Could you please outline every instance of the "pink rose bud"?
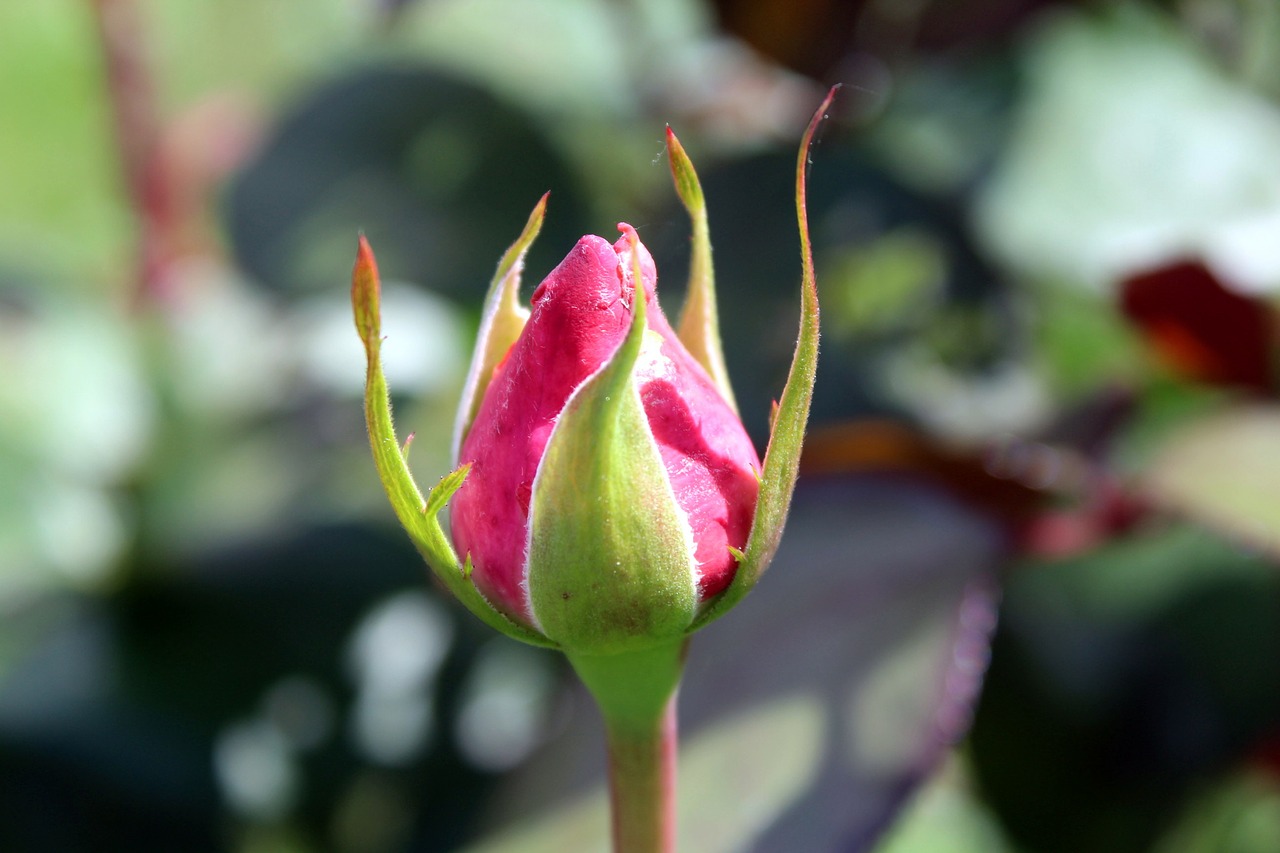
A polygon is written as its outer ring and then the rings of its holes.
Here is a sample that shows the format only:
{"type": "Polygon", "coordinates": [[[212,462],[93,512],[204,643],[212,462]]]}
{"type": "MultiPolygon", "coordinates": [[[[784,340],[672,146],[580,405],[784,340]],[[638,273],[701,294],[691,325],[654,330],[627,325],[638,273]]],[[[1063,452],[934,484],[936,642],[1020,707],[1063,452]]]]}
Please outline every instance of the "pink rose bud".
{"type": "Polygon", "coordinates": [[[367,360],[365,413],[375,465],[397,516],[441,583],[476,616],[511,638],[564,650],[582,674],[613,653],[680,649],[687,635],[725,614],[753,588],[777,551],[794,487],[816,372],[819,314],[805,203],[806,162],[813,135],[835,93],[833,88],[806,129],[796,164],[796,199],[801,251],[801,322],[792,365],[771,419],[771,434],[763,466],[738,417],[721,350],[705,199],[691,161],[669,128],[666,145],[676,189],[693,224],[688,296],[676,331],[668,324],[655,297],[655,265],[630,226],[620,225],[625,237],[612,245],[600,237],[586,236],[533,293],[531,312],[517,300],[524,257],[542,225],[546,196],[535,207],[523,232],[502,258],[490,288],[453,438],[458,467],[424,495],[408,470],[408,448],[397,441],[381,358],[380,283],[372,251],[362,237],[352,278],[353,310],[367,360]],[[439,515],[448,504],[452,537],[445,534],[439,515]]]}
{"type": "Polygon", "coordinates": [[[514,344],[495,368],[461,444],[458,463],[471,469],[450,503],[452,537],[459,554],[469,555],[473,581],[487,600],[508,617],[561,643],[581,632],[568,623],[618,610],[615,625],[599,624],[588,631],[591,646],[649,640],[657,632],[686,630],[700,602],[726,589],[738,565],[733,551],[745,548],[758,493],[759,459],[740,419],[701,364],[689,352],[666,321],[655,295],[656,272],[652,258],[627,225],[628,234],[612,245],[598,236],[585,236],[533,293],[531,314],[514,344]],[[620,355],[635,318],[635,269],[639,270],[645,299],[644,322],[630,374],[614,382],[591,382],[620,355]],[[640,435],[600,425],[618,417],[627,400],[609,397],[635,395],[642,418],[640,435]],[[573,551],[541,547],[540,536],[556,528],[577,528],[573,551]],[[597,395],[598,417],[562,418],[572,400],[597,395]],[[585,469],[608,467],[610,471],[576,470],[547,456],[548,443],[557,439],[585,469]]]}

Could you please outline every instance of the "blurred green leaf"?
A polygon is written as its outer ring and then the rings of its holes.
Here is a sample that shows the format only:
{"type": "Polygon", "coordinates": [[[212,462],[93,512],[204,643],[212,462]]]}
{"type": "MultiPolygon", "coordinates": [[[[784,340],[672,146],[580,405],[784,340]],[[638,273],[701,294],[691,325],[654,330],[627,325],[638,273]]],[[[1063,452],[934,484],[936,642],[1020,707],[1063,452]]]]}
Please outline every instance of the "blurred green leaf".
{"type": "Polygon", "coordinates": [[[946,260],[943,248],[935,237],[923,229],[907,226],[887,232],[869,243],[843,246],[824,259],[823,291],[828,300],[827,309],[828,323],[834,334],[851,337],[869,333],[881,333],[903,327],[915,327],[922,323],[928,312],[937,308],[946,278],[946,260]]]}
{"type": "MultiPolygon", "coordinates": [[[[103,89],[102,58],[89,8],[76,0],[0,3],[0,111],[7,131],[0,137],[0,253],[31,268],[51,271],[74,289],[118,284],[114,274],[129,268],[133,226],[123,191],[110,113],[103,89]]],[[[286,0],[270,4],[143,4],[145,54],[151,62],[162,118],[169,120],[214,93],[269,100],[306,74],[329,73],[363,31],[352,23],[354,5],[340,0],[286,0]]]]}
{"type": "Polygon", "coordinates": [[[1220,413],[1190,421],[1172,433],[1149,464],[1143,481],[1147,491],[1158,503],[1276,555],[1280,555],[1280,407],[1269,403],[1234,407],[1220,413]]]}
{"type": "Polygon", "coordinates": [[[998,822],[984,805],[969,776],[966,765],[960,758],[954,756],[917,795],[886,839],[875,849],[875,853],[1011,853],[1014,849],[1003,835],[998,822]]]}
{"type": "Polygon", "coordinates": [[[33,269],[53,269],[68,277],[85,276],[103,269],[122,269],[127,262],[128,220],[119,201],[114,148],[111,143],[109,114],[100,95],[99,59],[90,17],[84,4],[67,0],[0,4],[0,109],[7,131],[0,138],[0,253],[33,269]]]}
{"type": "Polygon", "coordinates": [[[1256,772],[1247,772],[1228,779],[1213,787],[1190,806],[1182,819],[1155,848],[1155,853],[1274,853],[1280,834],[1280,784],[1275,777],[1256,772]]]}
{"type": "Polygon", "coordinates": [[[1042,372],[1058,392],[1070,395],[1079,394],[1103,384],[1138,382],[1150,369],[1150,359],[1143,351],[1140,339],[1125,324],[1122,317],[1111,306],[1064,284],[1052,283],[1035,290],[1035,327],[1033,339],[1042,372]]]}

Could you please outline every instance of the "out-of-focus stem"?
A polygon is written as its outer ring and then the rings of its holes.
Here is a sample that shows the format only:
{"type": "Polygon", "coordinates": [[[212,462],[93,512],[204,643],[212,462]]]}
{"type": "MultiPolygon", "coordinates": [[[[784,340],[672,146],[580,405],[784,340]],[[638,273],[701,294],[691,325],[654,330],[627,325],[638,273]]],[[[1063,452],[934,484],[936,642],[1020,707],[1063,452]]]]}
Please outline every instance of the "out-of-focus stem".
{"type": "Polygon", "coordinates": [[[147,303],[163,295],[169,233],[172,216],[171,196],[158,154],[159,125],[155,104],[154,87],[147,60],[141,16],[135,0],[90,0],[96,17],[105,66],[106,84],[112,111],[125,188],[136,216],[137,238],[137,273],[136,298],[139,303],[147,303]]]}

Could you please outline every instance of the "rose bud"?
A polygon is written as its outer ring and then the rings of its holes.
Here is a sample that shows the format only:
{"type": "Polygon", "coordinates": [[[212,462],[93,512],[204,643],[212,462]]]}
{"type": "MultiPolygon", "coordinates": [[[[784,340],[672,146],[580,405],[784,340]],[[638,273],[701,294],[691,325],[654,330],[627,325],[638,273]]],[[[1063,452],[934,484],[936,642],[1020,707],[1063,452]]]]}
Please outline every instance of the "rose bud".
{"type": "Polygon", "coordinates": [[[463,427],[458,461],[471,470],[450,504],[454,546],[471,560],[473,580],[485,599],[514,621],[535,629],[567,648],[609,649],[681,635],[693,621],[699,602],[726,589],[738,564],[732,551],[746,547],[758,491],[759,460],[737,414],[671,328],[657,303],[653,260],[629,226],[622,225],[625,236],[613,245],[597,236],[586,236],[533,293],[531,314],[517,341],[495,368],[472,421],[463,427]]]}
{"type": "Polygon", "coordinates": [[[380,290],[373,254],[362,238],[353,277],[353,305],[368,364],[365,410],[376,465],[396,513],[440,581],[483,621],[515,638],[568,651],[581,673],[603,656],[662,648],[664,655],[683,646],[683,637],[727,611],[752,588],[776,551],[793,489],[816,370],[818,310],[805,206],[805,169],[811,137],[830,99],[830,94],[806,131],[797,163],[796,186],[802,269],[800,334],[788,379],[773,413],[772,432],[763,466],[736,413],[720,347],[705,203],[691,162],[669,128],[666,144],[676,189],[694,224],[688,299],[676,330],[667,322],[655,296],[654,262],[630,225],[614,245],[599,237],[585,236],[533,293],[531,311],[520,306],[518,294],[525,253],[540,229],[547,197],[537,204],[522,234],[504,255],[490,288],[455,429],[454,454],[459,466],[423,498],[407,468],[405,448],[397,445],[380,358],[380,290]],[[451,536],[446,536],[437,516],[449,503],[451,536]]]}
{"type": "Polygon", "coordinates": [[[676,189],[693,222],[689,293],[677,330],[668,325],[655,296],[656,270],[633,228],[621,224],[624,238],[613,244],[599,237],[585,236],[532,294],[532,310],[520,307],[518,294],[525,253],[540,229],[547,198],[540,200],[520,237],[503,256],[490,287],[456,424],[453,450],[459,466],[424,497],[407,468],[408,443],[398,446],[381,362],[380,289],[373,254],[362,237],[353,276],[352,305],[367,359],[365,412],[376,468],[397,515],[438,579],[476,616],[515,639],[561,649],[596,701],[606,728],[613,849],[619,853],[669,853],[675,849],[676,700],[689,634],[723,614],[752,589],[776,551],[794,487],[816,372],[819,311],[805,203],[806,164],[812,137],[835,93],[833,88],[808,126],[796,164],[796,196],[802,267],[800,331],[788,378],[772,414],[769,445],[762,465],[737,415],[721,354],[705,204],[692,164],[669,128],[666,145],[676,189]],[[451,542],[438,516],[450,501],[451,542]]]}

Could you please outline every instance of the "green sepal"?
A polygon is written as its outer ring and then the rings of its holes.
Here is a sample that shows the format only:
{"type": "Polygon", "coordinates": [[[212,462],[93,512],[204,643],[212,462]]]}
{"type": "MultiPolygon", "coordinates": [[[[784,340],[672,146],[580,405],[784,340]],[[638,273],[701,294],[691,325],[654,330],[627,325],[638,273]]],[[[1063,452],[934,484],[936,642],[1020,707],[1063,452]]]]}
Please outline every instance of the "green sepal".
{"type": "Polygon", "coordinates": [[[471,466],[470,462],[444,476],[428,494],[422,511],[425,516],[437,516],[444,508],[453,495],[461,486],[469,473],[471,466]]]}
{"type": "Polygon", "coordinates": [[[838,89],[838,85],[830,90],[811,120],[801,141],[796,170],[796,207],[801,248],[802,276],[801,316],[798,340],[785,387],[773,413],[770,439],[762,469],[758,501],[749,538],[733,580],[727,589],[707,605],[689,630],[695,631],[728,612],[754,587],[777,551],[797,479],[804,434],[812,399],[818,358],[819,314],[818,296],[807,214],[806,185],[808,159],[814,135],[838,89]]]}
{"type": "Polygon", "coordinates": [[[405,454],[397,440],[393,424],[389,392],[381,364],[380,284],[374,256],[366,240],[361,235],[352,279],[352,300],[356,325],[366,351],[367,363],[365,398],[366,421],[376,468],[395,513],[433,573],[463,605],[488,625],[511,637],[534,645],[555,647],[553,643],[535,632],[513,622],[490,605],[471,582],[440,525],[438,514],[465,480],[469,465],[443,477],[424,500],[406,464],[405,454]]]}
{"type": "Polygon", "coordinates": [[[723,397],[736,414],[737,407],[726,367],[719,330],[711,247],[705,198],[693,164],[669,125],[665,134],[668,158],[676,190],[691,219],[692,229],[690,270],[686,298],[677,327],[677,335],[686,348],[709,374],[723,397]]]}
{"type": "Polygon", "coordinates": [[[569,653],[594,656],[630,652],[678,641],[697,612],[694,547],[688,522],[677,502],[643,408],[634,369],[643,347],[661,345],[646,333],[646,297],[639,268],[638,238],[630,228],[635,283],[632,321],[626,337],[613,356],[573,392],[552,431],[534,481],[530,506],[527,578],[533,614],[539,628],[569,653]]]}
{"type": "Polygon", "coordinates": [[[519,304],[519,291],[525,256],[541,229],[548,199],[548,193],[543,195],[531,213],[521,234],[501,258],[486,296],[474,350],[457,415],[452,444],[452,458],[457,461],[463,441],[481,405],[495,368],[519,337],[529,316],[529,311],[519,304]]]}

